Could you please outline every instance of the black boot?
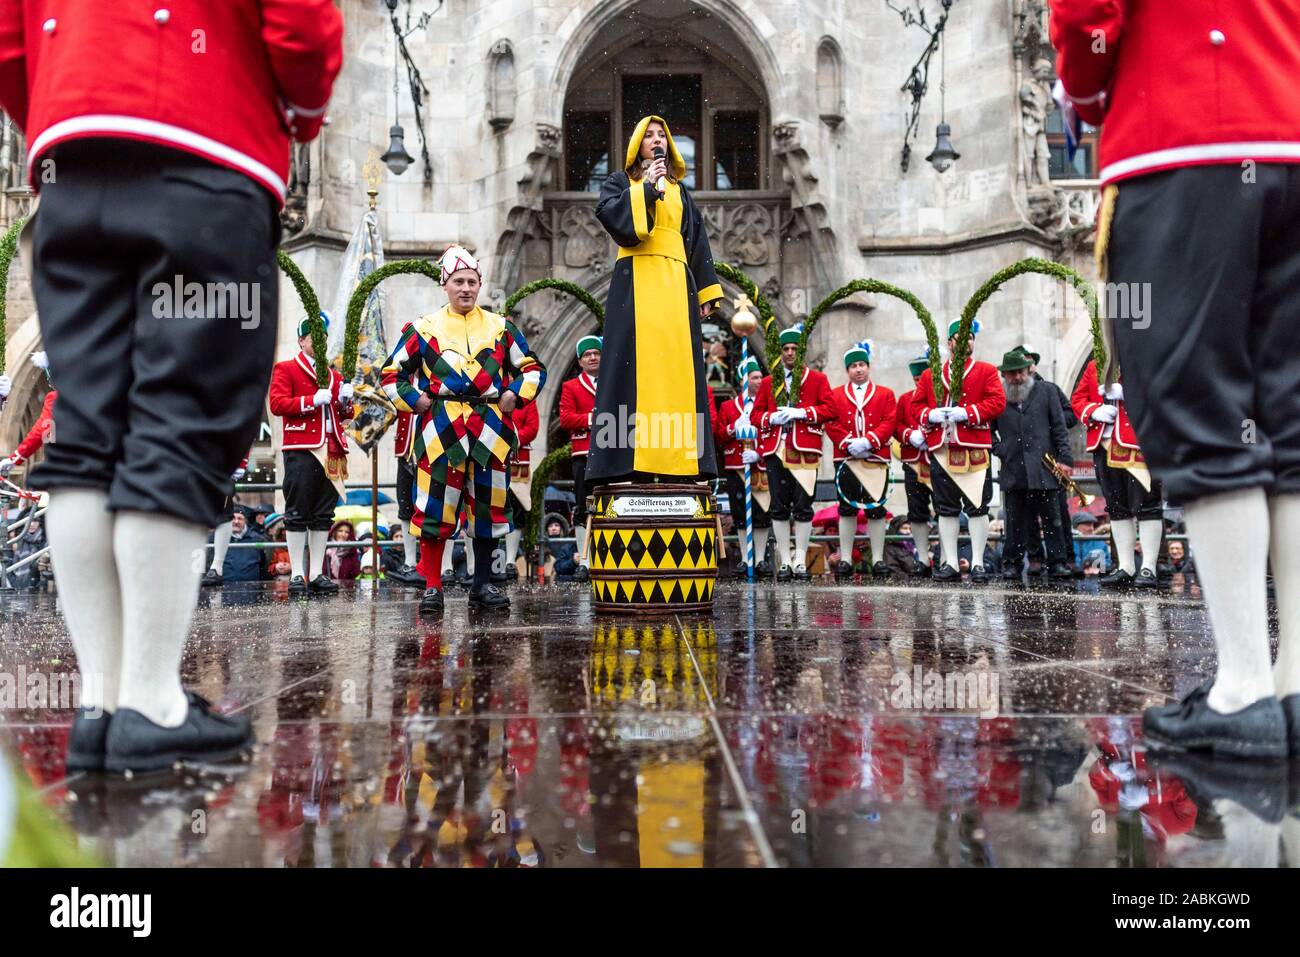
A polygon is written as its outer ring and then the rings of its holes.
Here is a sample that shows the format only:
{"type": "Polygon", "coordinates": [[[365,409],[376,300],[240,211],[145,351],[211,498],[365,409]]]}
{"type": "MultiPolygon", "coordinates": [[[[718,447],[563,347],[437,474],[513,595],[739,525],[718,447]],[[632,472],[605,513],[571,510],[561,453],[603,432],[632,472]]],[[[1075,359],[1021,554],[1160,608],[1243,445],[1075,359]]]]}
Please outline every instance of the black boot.
{"type": "Polygon", "coordinates": [[[588,567],[585,565],[578,565],[573,575],[573,580],[576,582],[585,583],[589,582],[590,577],[588,567]]]}
{"type": "Polygon", "coordinates": [[[1122,588],[1131,586],[1134,580],[1133,576],[1121,568],[1116,568],[1115,570],[1099,579],[1098,582],[1099,587],[1106,588],[1122,588]]]}
{"type": "Polygon", "coordinates": [[[1284,759],[1287,754],[1287,732],[1282,707],[1274,696],[1262,699],[1237,712],[1221,714],[1208,706],[1208,695],[1213,683],[1213,678],[1192,691],[1179,703],[1146,709],[1142,727],[1147,738],[1156,745],[1179,750],[1208,750],[1220,755],[1243,758],[1284,759]]]}
{"type": "Polygon", "coordinates": [[[66,760],[66,771],[70,773],[80,771],[95,771],[102,770],[104,766],[107,738],[111,715],[101,709],[95,716],[83,708],[79,708],[75,715],[68,741],[68,748],[66,760]]]}
{"type": "Polygon", "coordinates": [[[426,589],[419,605],[419,612],[422,616],[441,617],[444,611],[444,602],[443,591],[431,587],[426,589]]]}
{"type": "Polygon", "coordinates": [[[913,558],[908,568],[908,575],[914,577],[930,577],[932,574],[932,570],[928,564],[924,563],[917,559],[913,558]]]}
{"type": "Polygon", "coordinates": [[[307,592],[307,584],[304,576],[294,576],[290,581],[288,587],[288,593],[291,595],[305,595],[307,592]]]}
{"type": "Polygon", "coordinates": [[[510,602],[506,594],[492,584],[476,584],[469,590],[469,607],[474,610],[489,611],[504,611],[509,609],[510,602]]]}
{"type": "Polygon", "coordinates": [[[970,581],[974,584],[982,584],[987,583],[990,579],[989,573],[982,563],[977,565],[972,565],[970,571],[970,581]]]}
{"type": "Polygon", "coordinates": [[[874,578],[881,579],[887,579],[891,577],[891,571],[884,561],[877,561],[872,566],[871,573],[874,578]]]}
{"type": "Polygon", "coordinates": [[[1149,758],[1150,766],[1161,774],[1167,774],[1181,781],[1201,810],[1210,811],[1215,799],[1226,799],[1248,810],[1262,820],[1276,824],[1284,818],[1291,805],[1288,799],[1287,764],[1280,762],[1254,761],[1210,755],[1164,751],[1152,751],[1149,758]]]}
{"type": "Polygon", "coordinates": [[[1063,562],[1057,562],[1052,565],[1049,573],[1051,578],[1055,580],[1072,580],[1074,576],[1073,570],[1070,566],[1063,562]]]}
{"type": "Polygon", "coordinates": [[[183,724],[175,728],[162,727],[134,709],[119,709],[114,715],[107,734],[105,767],[110,773],[144,772],[165,770],[178,763],[199,763],[229,761],[239,757],[255,743],[251,723],[246,716],[228,716],[211,711],[210,704],[200,696],[191,692],[187,694],[189,709],[183,724]]]}
{"type": "Polygon", "coordinates": [[[1289,753],[1292,758],[1300,758],[1300,693],[1289,694],[1280,700],[1286,724],[1289,746],[1289,753]]]}
{"type": "Polygon", "coordinates": [[[1160,587],[1160,583],[1157,574],[1152,570],[1148,568],[1142,568],[1138,572],[1133,582],[1133,587],[1141,589],[1156,589],[1160,587]]]}
{"type": "Polygon", "coordinates": [[[223,578],[222,573],[210,567],[203,575],[200,581],[201,587],[221,587],[223,583],[223,578]]]}
{"type": "Polygon", "coordinates": [[[850,562],[839,560],[835,566],[835,577],[840,580],[851,578],[853,574],[853,568],[850,562]]]}
{"type": "Polygon", "coordinates": [[[307,584],[308,591],[313,594],[326,595],[331,595],[339,592],[339,585],[323,573],[307,584]]]}
{"type": "Polygon", "coordinates": [[[938,569],[934,571],[932,577],[935,582],[944,583],[958,582],[961,578],[961,574],[959,570],[954,568],[951,565],[945,564],[938,569]]]}

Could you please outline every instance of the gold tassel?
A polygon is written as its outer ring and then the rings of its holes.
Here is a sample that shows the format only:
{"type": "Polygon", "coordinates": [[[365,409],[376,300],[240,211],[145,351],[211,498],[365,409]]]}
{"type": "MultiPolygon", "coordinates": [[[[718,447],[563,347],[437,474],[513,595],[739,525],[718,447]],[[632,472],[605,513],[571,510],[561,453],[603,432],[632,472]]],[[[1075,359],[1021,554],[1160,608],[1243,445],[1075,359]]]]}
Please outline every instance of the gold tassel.
{"type": "Polygon", "coordinates": [[[1097,215],[1095,247],[1094,252],[1096,266],[1099,278],[1104,282],[1107,277],[1107,259],[1113,221],[1118,193],[1117,184],[1111,184],[1104,188],[1097,215]]]}

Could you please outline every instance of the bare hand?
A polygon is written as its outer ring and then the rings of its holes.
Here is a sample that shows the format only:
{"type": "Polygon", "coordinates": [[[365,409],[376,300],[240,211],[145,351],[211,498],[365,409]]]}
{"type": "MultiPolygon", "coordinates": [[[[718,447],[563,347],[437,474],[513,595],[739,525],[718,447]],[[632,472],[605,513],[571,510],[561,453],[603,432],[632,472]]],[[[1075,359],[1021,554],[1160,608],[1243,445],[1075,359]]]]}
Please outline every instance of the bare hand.
{"type": "Polygon", "coordinates": [[[667,168],[666,159],[659,159],[653,161],[647,169],[646,176],[647,180],[652,184],[656,184],[660,178],[666,178],[667,174],[667,168]]]}
{"type": "Polygon", "coordinates": [[[415,404],[415,411],[421,414],[428,410],[432,404],[432,399],[426,394],[422,394],[415,404]]]}
{"type": "Polygon", "coordinates": [[[702,317],[708,318],[716,309],[719,301],[715,300],[704,304],[701,308],[702,317]]]}
{"type": "Polygon", "coordinates": [[[518,397],[516,393],[512,391],[506,391],[501,396],[498,402],[500,410],[505,414],[510,414],[515,408],[518,401],[518,397]]]}

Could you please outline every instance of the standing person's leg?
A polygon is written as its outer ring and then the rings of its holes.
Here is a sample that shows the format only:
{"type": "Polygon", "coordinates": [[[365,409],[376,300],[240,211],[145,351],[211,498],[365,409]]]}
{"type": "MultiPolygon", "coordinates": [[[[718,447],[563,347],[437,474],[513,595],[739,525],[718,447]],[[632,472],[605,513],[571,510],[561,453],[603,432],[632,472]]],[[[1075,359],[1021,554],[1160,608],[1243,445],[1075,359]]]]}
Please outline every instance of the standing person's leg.
{"type": "MultiPolygon", "coordinates": [[[[772,526],[772,520],[770,514],[759,502],[757,497],[752,496],[752,501],[754,532],[754,557],[756,569],[766,561],[767,548],[772,526]]],[[[766,473],[753,466],[751,470],[751,485],[755,482],[756,476],[761,474],[766,480],[766,473]]]]}
{"type": "Polygon", "coordinates": [[[313,469],[318,465],[310,452],[303,450],[287,450],[282,453],[284,469],[283,478],[283,490],[285,505],[286,546],[288,551],[291,569],[289,589],[291,593],[305,592],[307,567],[306,560],[308,521],[310,514],[310,497],[313,469]]]}
{"type": "Polygon", "coordinates": [[[1006,516],[1002,562],[1006,577],[1019,579],[1022,575],[1025,556],[1024,536],[1024,527],[1026,523],[1027,501],[1027,492],[1021,489],[1011,490],[1003,489],[1003,499],[1006,516]]]}
{"type": "Polygon", "coordinates": [[[1045,490],[1032,493],[1035,500],[1034,508],[1042,527],[1045,555],[1045,559],[1054,578],[1073,578],[1073,571],[1069,568],[1073,550],[1066,540],[1065,526],[1062,519],[1059,490],[1045,490]]]}
{"type": "Polygon", "coordinates": [[[469,594],[470,607],[488,610],[504,610],[509,607],[510,601],[503,592],[491,584],[492,558],[497,539],[504,537],[512,528],[505,508],[509,473],[505,464],[492,459],[486,468],[471,460],[466,463],[468,478],[466,485],[466,529],[471,538],[475,562],[473,581],[469,594]]]}
{"type": "Polygon", "coordinates": [[[418,537],[421,543],[420,570],[425,580],[426,590],[419,606],[420,614],[436,617],[444,612],[443,576],[448,573],[448,560],[452,551],[449,540],[456,530],[457,515],[466,478],[465,467],[451,468],[445,456],[431,462],[422,458],[417,465],[417,477],[413,505],[414,512],[408,533],[418,537]]]}
{"type": "Polygon", "coordinates": [[[923,483],[915,469],[909,465],[904,465],[905,488],[907,499],[907,514],[916,553],[916,560],[919,567],[914,567],[913,573],[930,574],[930,556],[929,533],[930,507],[931,497],[929,488],[923,483]]]}
{"type": "Polygon", "coordinates": [[[1136,499],[1136,517],[1141,555],[1141,565],[1135,583],[1138,587],[1158,588],[1157,564],[1163,536],[1163,487],[1159,480],[1153,478],[1150,492],[1143,489],[1136,479],[1129,478],[1130,482],[1136,487],[1132,489],[1132,498],[1136,499]]]}
{"type": "Polygon", "coordinates": [[[1109,587],[1131,584],[1136,574],[1135,549],[1137,538],[1136,521],[1130,506],[1131,480],[1123,470],[1111,468],[1107,463],[1107,456],[1103,447],[1094,452],[1095,471],[1105,502],[1115,548],[1116,569],[1099,580],[1099,585],[1109,587]]]}
{"type": "Polygon", "coordinates": [[[586,548],[587,542],[587,531],[586,527],[587,511],[586,467],[588,459],[587,455],[571,456],[571,466],[574,485],[575,500],[573,530],[575,539],[575,559],[580,567],[575,577],[580,581],[587,581],[590,563],[586,548]]]}
{"type": "Polygon", "coordinates": [[[958,545],[960,516],[963,503],[962,494],[951,478],[937,463],[931,468],[932,490],[935,510],[937,514],[940,543],[940,567],[934,571],[934,579],[942,583],[960,580],[958,545]]]}
{"type": "Polygon", "coordinates": [[[811,538],[811,523],[813,515],[812,496],[788,469],[791,497],[791,517],[794,528],[795,546],[792,568],[795,577],[805,579],[809,577],[806,568],[807,549],[811,538]]]}
{"type": "Polygon", "coordinates": [[[232,525],[233,515],[233,497],[226,497],[219,523],[213,530],[213,547],[212,560],[201,581],[202,587],[221,585],[225,558],[233,535],[232,525]]]}
{"type": "Polygon", "coordinates": [[[988,570],[985,564],[990,522],[988,513],[992,495],[992,469],[987,467],[984,471],[984,479],[980,502],[977,508],[966,508],[972,545],[971,558],[971,577],[974,582],[986,581],[988,570]]]}
{"type": "Polygon", "coordinates": [[[884,553],[888,528],[888,521],[886,509],[881,505],[866,511],[868,522],[868,532],[871,549],[872,572],[873,576],[886,578],[890,576],[890,571],[884,560],[884,553]]]}
{"type": "Polygon", "coordinates": [[[404,570],[413,568],[420,562],[420,537],[409,533],[408,525],[414,513],[413,492],[415,480],[415,469],[411,462],[400,457],[397,461],[396,488],[398,507],[398,518],[403,527],[403,544],[404,570]]]}
{"type": "Polygon", "coordinates": [[[769,512],[776,549],[777,576],[779,580],[788,580],[791,576],[791,519],[795,481],[776,454],[766,458],[771,498],[771,508],[769,512]]]}
{"type": "Polygon", "coordinates": [[[862,501],[865,495],[855,475],[847,466],[843,466],[839,473],[840,498],[837,505],[838,527],[838,543],[840,555],[840,563],[836,570],[837,574],[845,575],[851,573],[853,562],[853,549],[857,528],[859,509],[855,502],[862,501]]]}
{"type": "MultiPolygon", "coordinates": [[[[1266,492],[1276,484],[1275,449],[1270,441],[1243,441],[1245,423],[1262,421],[1261,404],[1295,399],[1262,393],[1251,351],[1259,337],[1254,307],[1262,257],[1279,244],[1294,250],[1294,217],[1298,212],[1288,167],[1261,164],[1247,183],[1236,166],[1199,166],[1146,176],[1121,186],[1112,233],[1109,278],[1121,288],[1146,289],[1145,301],[1153,310],[1138,316],[1117,316],[1114,323],[1126,403],[1152,472],[1164,481],[1171,498],[1184,504],[1186,524],[1218,650],[1219,671],[1208,693],[1199,689],[1182,706],[1148,710],[1144,727],[1152,739],[1185,747],[1209,747],[1235,755],[1284,755],[1285,727],[1270,671],[1265,574],[1271,532],[1266,492]]],[[[1286,362],[1296,361],[1294,329],[1282,347],[1286,362]]]]}
{"type": "Polygon", "coordinates": [[[308,466],[311,470],[307,525],[308,569],[307,577],[309,591],[321,594],[332,594],[338,592],[339,585],[323,573],[329,532],[333,523],[339,497],[337,490],[327,476],[324,468],[313,455],[308,466]]]}

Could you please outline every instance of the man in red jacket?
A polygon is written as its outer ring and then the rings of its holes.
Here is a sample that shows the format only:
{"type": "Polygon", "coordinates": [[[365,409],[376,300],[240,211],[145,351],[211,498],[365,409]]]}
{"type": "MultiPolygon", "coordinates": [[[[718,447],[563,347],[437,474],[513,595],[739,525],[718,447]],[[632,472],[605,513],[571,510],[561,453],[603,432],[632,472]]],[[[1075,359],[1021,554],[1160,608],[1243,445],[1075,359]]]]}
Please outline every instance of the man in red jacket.
{"type": "Polygon", "coordinates": [[[856,344],[843,355],[849,381],[833,393],[837,417],[827,424],[827,433],[831,439],[837,471],[840,560],[836,567],[837,577],[849,577],[853,572],[852,555],[860,503],[872,505],[866,511],[872,559],[871,574],[878,578],[888,578],[890,573],[883,560],[888,516],[883,502],[874,500],[884,492],[866,491],[850,463],[860,463],[873,471],[885,484],[891,459],[890,442],[896,426],[897,404],[893,391],[871,381],[872,342],[868,340],[856,344]]]}
{"type": "Polygon", "coordinates": [[[32,221],[33,291],[52,374],[61,387],[54,414],[59,433],[32,481],[52,494],[47,525],[61,601],[83,675],[103,676],[104,698],[81,703],[106,710],[107,721],[80,713],[70,736],[68,769],[151,770],[192,758],[211,760],[236,755],[252,740],[248,720],[225,718],[182,689],[179,665],[199,586],[206,530],[215,525],[235,467],[256,437],[274,353],[278,295],[276,250],[291,138],[306,142],[317,134],[342,56],[342,17],[331,0],[171,0],[165,5],[77,0],[0,0],[0,105],[25,134],[30,182],[42,199],[32,221]]]}
{"type": "MultiPolygon", "coordinates": [[[[1280,757],[1300,754],[1300,338],[1296,334],[1296,278],[1300,271],[1300,102],[1293,87],[1300,72],[1300,0],[1241,3],[1198,0],[1159,4],[1134,0],[1051,0],[1051,35],[1062,85],[1082,119],[1102,127],[1100,155],[1104,193],[1098,241],[1112,294],[1110,310],[1128,410],[1150,469],[1164,481],[1169,498],[1182,506],[1218,650],[1218,676],[1179,705],[1147,711],[1146,732],[1155,742],[1242,756],[1280,757]],[[1271,553],[1279,616],[1278,662],[1270,674],[1266,571],[1271,553]]],[[[1115,369],[1104,371],[1105,386],[1116,382],[1115,369]]]]}
{"type": "Polygon", "coordinates": [[[1117,382],[1102,389],[1094,362],[1089,360],[1071,398],[1073,411],[1087,427],[1086,448],[1093,453],[1096,474],[1104,496],[1117,552],[1117,567],[1098,581],[1099,586],[1157,588],[1159,583],[1156,564],[1163,533],[1163,489],[1160,480],[1150,477],[1138,439],[1130,419],[1122,384],[1117,382]],[[1142,569],[1136,570],[1134,546],[1141,541],[1142,569]]]}
{"type": "Polygon", "coordinates": [[[812,497],[826,423],[834,419],[836,413],[829,383],[824,373],[804,367],[797,406],[791,404],[793,374],[803,327],[799,324],[780,333],[782,363],[777,387],[779,395],[773,396],[773,376],[764,377],[750,417],[761,434],[760,453],[766,461],[771,491],[770,514],[779,557],[778,581],[806,580],[810,577],[806,567],[807,546],[811,537],[812,497]],[[791,554],[791,519],[794,523],[795,547],[791,554]]]}
{"type": "MultiPolygon", "coordinates": [[[[52,409],[57,397],[57,390],[52,389],[45,397],[37,420],[24,438],[10,455],[0,460],[0,476],[7,477],[14,468],[25,463],[48,441],[53,439],[54,428],[52,418],[52,409]]],[[[51,382],[48,367],[48,358],[45,352],[32,353],[31,361],[34,365],[44,370],[47,380],[51,382]]]]}
{"type": "MultiPolygon", "coordinates": [[[[344,425],[353,418],[353,385],[343,381],[339,371],[329,368],[330,387],[321,389],[317,383],[314,349],[307,319],[302,319],[297,329],[300,352],[293,358],[274,365],[267,403],[272,414],[283,418],[282,450],[284,462],[283,484],[287,546],[291,563],[290,594],[334,594],[339,586],[324,573],[326,544],[346,476],[347,438],[344,425]],[[304,549],[310,558],[305,571],[304,549]]],[[[329,316],[322,312],[321,317],[328,331],[329,316]]]]}
{"type": "Polygon", "coordinates": [[[585,473],[589,450],[597,384],[603,343],[600,336],[588,335],[579,339],[576,350],[581,371],[578,376],[563,383],[560,396],[559,411],[560,426],[569,433],[571,448],[571,466],[574,485],[575,504],[573,526],[578,564],[574,579],[581,582],[589,580],[589,557],[586,552],[586,494],[585,473]]]}
{"type": "MultiPolygon", "coordinates": [[[[768,488],[764,463],[756,448],[760,437],[751,420],[752,410],[764,376],[757,361],[749,356],[739,369],[741,392],[721,406],[714,424],[715,446],[727,475],[727,492],[738,540],[743,543],[745,535],[744,518],[744,490],[743,469],[750,465],[752,522],[753,526],[755,570],[757,574],[772,574],[771,565],[765,558],[772,522],[768,513],[758,499],[768,488]]],[[[742,543],[740,561],[745,563],[744,550],[742,543]]]]}
{"type": "Polygon", "coordinates": [[[922,375],[929,366],[927,356],[921,356],[909,363],[909,371],[915,387],[898,399],[895,434],[898,441],[903,468],[908,507],[908,519],[915,548],[916,558],[908,573],[914,576],[929,576],[931,572],[930,525],[932,497],[928,447],[924,431],[916,424],[919,420],[915,405],[919,398],[915,386],[919,384],[922,375]]]}
{"type": "MultiPolygon", "coordinates": [[[[938,582],[960,581],[958,549],[959,519],[963,510],[967,514],[972,545],[970,575],[971,583],[985,583],[990,577],[983,563],[989,532],[988,509],[992,494],[990,452],[992,443],[990,425],[1005,409],[1006,399],[999,373],[992,364],[974,360],[973,352],[980,325],[977,319],[973,324],[960,397],[948,395],[951,378],[950,359],[942,367],[942,402],[936,392],[930,368],[924,371],[918,384],[915,425],[924,431],[931,460],[932,487],[940,534],[941,566],[932,576],[938,582]],[[958,475],[969,491],[964,493],[953,476],[958,475]]],[[[949,354],[956,348],[959,319],[948,325],[949,354]]]]}

